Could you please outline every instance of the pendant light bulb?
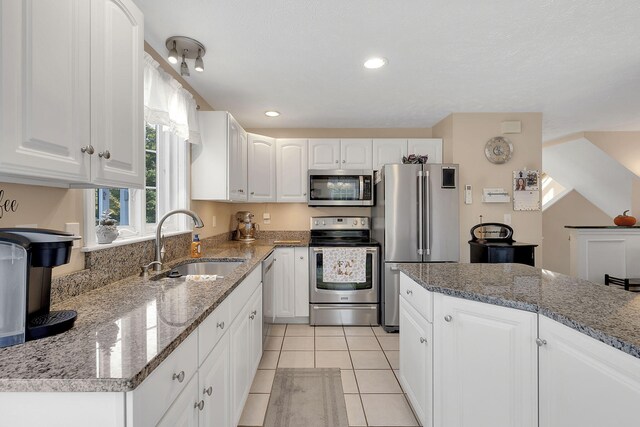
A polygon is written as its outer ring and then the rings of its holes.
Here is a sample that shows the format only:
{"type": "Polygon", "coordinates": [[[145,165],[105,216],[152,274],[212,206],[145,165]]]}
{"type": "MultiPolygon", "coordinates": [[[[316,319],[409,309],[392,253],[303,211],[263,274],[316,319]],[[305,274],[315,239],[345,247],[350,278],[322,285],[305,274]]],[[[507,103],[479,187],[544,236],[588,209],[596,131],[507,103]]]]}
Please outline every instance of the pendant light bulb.
{"type": "Polygon", "coordinates": [[[178,62],[178,57],[179,59],[178,53],[176,49],[176,42],[174,39],[173,44],[173,48],[170,50],[168,58],[168,61],[173,64],[177,64],[178,62]]]}
{"type": "Polygon", "coordinates": [[[183,52],[182,58],[182,62],[180,68],[180,72],[181,76],[190,76],[190,73],[187,65],[185,59],[185,55],[183,52]]]}
{"type": "Polygon", "coordinates": [[[204,66],[203,61],[201,55],[201,49],[198,49],[198,55],[196,59],[195,60],[195,70],[199,72],[203,72],[204,70],[204,66]]]}

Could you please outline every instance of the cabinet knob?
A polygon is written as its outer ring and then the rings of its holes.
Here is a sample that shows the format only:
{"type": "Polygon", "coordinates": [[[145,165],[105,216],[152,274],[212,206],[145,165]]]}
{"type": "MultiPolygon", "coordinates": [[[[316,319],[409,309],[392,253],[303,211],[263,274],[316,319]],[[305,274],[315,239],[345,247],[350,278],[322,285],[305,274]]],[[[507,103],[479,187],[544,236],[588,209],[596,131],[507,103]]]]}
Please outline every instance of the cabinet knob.
{"type": "Polygon", "coordinates": [[[252,314],[248,317],[252,320],[256,317],[254,316],[256,315],[252,314]]]}
{"type": "Polygon", "coordinates": [[[81,148],[81,152],[89,155],[93,155],[95,151],[93,146],[92,145],[88,145],[81,148]]]}
{"type": "Polygon", "coordinates": [[[250,313],[255,316],[257,314],[257,310],[254,310],[250,313]]]}
{"type": "Polygon", "coordinates": [[[202,400],[198,402],[197,401],[194,405],[194,408],[198,408],[201,412],[203,410],[204,406],[204,401],[202,400]]]}
{"type": "Polygon", "coordinates": [[[303,196],[306,196],[307,195],[306,191],[304,194],[303,192],[303,196]]]}
{"type": "Polygon", "coordinates": [[[223,320],[222,322],[218,322],[216,326],[220,328],[220,329],[224,329],[225,325],[225,323],[223,320]]]}
{"type": "Polygon", "coordinates": [[[301,256],[298,258],[302,260],[305,258],[302,256],[301,256]]]}
{"type": "Polygon", "coordinates": [[[406,292],[407,295],[412,295],[412,290],[407,289],[406,292]]]}
{"type": "Polygon", "coordinates": [[[421,337],[420,338],[420,343],[426,343],[427,341],[425,338],[421,337]]]}
{"type": "Polygon", "coordinates": [[[445,314],[444,319],[447,322],[451,322],[452,320],[452,316],[450,315],[446,315],[445,314]]]}
{"type": "Polygon", "coordinates": [[[97,155],[101,158],[104,158],[105,160],[109,160],[111,156],[110,152],[107,150],[103,151],[105,152],[101,152],[97,155]]]}
{"type": "Polygon", "coordinates": [[[203,390],[203,394],[207,394],[209,396],[213,395],[212,394],[212,386],[209,386],[209,387],[203,390]]]}
{"type": "Polygon", "coordinates": [[[345,162],[346,164],[346,160],[342,160],[343,165],[345,162]]]}
{"type": "Polygon", "coordinates": [[[336,165],[338,163],[340,162],[337,160],[335,160],[336,165]]]}
{"type": "Polygon", "coordinates": [[[254,192],[249,193],[252,195],[253,195],[256,193],[254,192]]]}
{"type": "Polygon", "coordinates": [[[185,377],[185,375],[184,371],[181,371],[177,374],[174,373],[172,379],[174,380],[178,379],[176,380],[180,383],[182,383],[185,377]]]}
{"type": "Polygon", "coordinates": [[[543,339],[538,338],[536,339],[536,343],[539,347],[543,347],[542,346],[547,344],[547,341],[543,339]]]}

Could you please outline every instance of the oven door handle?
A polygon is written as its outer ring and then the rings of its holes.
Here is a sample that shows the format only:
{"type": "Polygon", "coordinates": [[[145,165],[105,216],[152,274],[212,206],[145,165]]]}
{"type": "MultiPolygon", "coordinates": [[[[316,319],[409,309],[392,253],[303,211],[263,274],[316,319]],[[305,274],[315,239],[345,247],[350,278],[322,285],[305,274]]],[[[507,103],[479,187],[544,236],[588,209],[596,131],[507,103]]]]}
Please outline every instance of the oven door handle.
{"type": "Polygon", "coordinates": [[[364,177],[365,176],[361,175],[359,177],[359,198],[360,200],[364,200],[364,177]]]}
{"type": "MultiPolygon", "coordinates": [[[[375,254],[378,252],[378,248],[366,248],[367,253],[370,254],[375,254]]],[[[314,247],[312,248],[315,253],[320,253],[325,249],[327,248],[318,247],[314,247]]],[[[351,247],[349,246],[335,246],[343,248],[346,247],[351,247]]]]}
{"type": "MultiPolygon", "coordinates": [[[[360,307],[356,306],[351,306],[351,305],[347,307],[344,308],[348,308],[350,310],[377,310],[377,306],[364,306],[360,307]]],[[[340,307],[336,307],[335,305],[328,307],[330,306],[320,306],[314,305],[313,308],[315,310],[334,310],[340,307]]]]}

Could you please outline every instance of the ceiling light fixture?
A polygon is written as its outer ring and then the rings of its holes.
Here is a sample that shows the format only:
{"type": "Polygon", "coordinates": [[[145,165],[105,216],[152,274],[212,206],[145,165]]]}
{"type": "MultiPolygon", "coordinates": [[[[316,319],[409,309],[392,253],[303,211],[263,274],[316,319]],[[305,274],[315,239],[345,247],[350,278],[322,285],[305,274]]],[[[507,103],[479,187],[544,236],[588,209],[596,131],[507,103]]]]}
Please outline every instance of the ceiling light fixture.
{"type": "Polygon", "coordinates": [[[186,59],[194,59],[195,61],[194,69],[199,72],[204,72],[204,63],[202,57],[206,55],[206,50],[203,44],[196,40],[188,37],[180,36],[172,36],[167,39],[165,43],[166,47],[169,51],[167,59],[171,64],[177,64],[180,58],[178,52],[182,52],[182,61],[180,64],[180,72],[182,76],[188,76],[190,75],[186,59]]]}
{"type": "Polygon", "coordinates": [[[190,76],[190,73],[187,65],[185,59],[186,54],[188,51],[186,48],[183,52],[182,58],[182,62],[180,68],[180,72],[181,76],[190,76]]]}
{"type": "Polygon", "coordinates": [[[364,62],[364,67],[368,69],[376,69],[380,68],[384,66],[389,62],[386,58],[378,57],[374,57],[369,59],[364,62]]]}
{"type": "Polygon", "coordinates": [[[266,111],[265,114],[266,116],[271,117],[277,117],[281,114],[277,111],[266,111]]]}
{"type": "Polygon", "coordinates": [[[203,61],[201,55],[201,49],[198,49],[198,55],[195,60],[195,70],[199,72],[203,72],[204,70],[204,66],[203,61]]]}
{"type": "Polygon", "coordinates": [[[178,62],[178,53],[176,47],[176,42],[177,41],[173,40],[172,48],[171,48],[169,53],[168,60],[170,63],[175,64],[178,62]]]}

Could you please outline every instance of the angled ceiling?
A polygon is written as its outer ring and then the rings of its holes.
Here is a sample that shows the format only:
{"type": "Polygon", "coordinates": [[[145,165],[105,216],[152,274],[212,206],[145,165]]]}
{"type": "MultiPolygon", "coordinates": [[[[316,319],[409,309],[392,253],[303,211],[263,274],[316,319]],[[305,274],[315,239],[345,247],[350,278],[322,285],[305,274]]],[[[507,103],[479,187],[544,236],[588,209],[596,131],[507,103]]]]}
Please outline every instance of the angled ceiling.
{"type": "Polygon", "coordinates": [[[230,111],[244,127],[430,127],[452,112],[542,112],[544,116],[544,140],[582,130],[640,130],[640,3],[627,0],[543,0],[537,1],[483,0],[472,2],[460,0],[308,0],[135,0],[145,15],[145,38],[159,53],[166,55],[165,39],[173,35],[185,35],[201,41],[207,48],[204,73],[191,72],[187,80],[214,108],[230,111]],[[363,61],[373,55],[387,57],[390,64],[379,70],[363,69],[363,61]],[[264,116],[264,111],[274,109],[283,114],[274,120],[264,116]]]}

